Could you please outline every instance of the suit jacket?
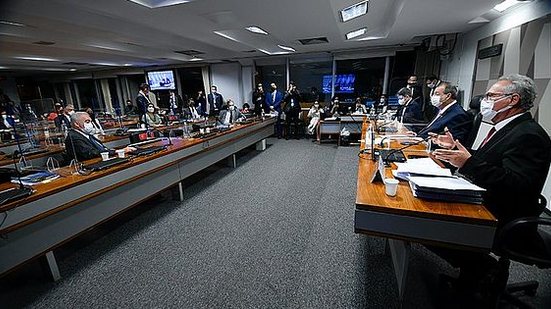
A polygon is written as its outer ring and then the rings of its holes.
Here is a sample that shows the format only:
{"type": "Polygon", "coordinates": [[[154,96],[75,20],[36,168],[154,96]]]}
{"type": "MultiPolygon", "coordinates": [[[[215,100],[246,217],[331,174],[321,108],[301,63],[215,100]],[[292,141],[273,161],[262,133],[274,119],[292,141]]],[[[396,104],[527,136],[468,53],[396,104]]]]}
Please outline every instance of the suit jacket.
{"type": "Polygon", "coordinates": [[[224,101],[223,96],[219,93],[218,92],[215,96],[211,93],[209,93],[207,97],[207,99],[210,109],[209,114],[210,112],[210,115],[218,114],[218,113],[223,105],[224,105],[224,101]]]}
{"type": "Polygon", "coordinates": [[[300,92],[296,91],[291,93],[289,92],[286,93],[283,100],[284,102],[283,111],[287,114],[299,114],[301,110],[300,102],[301,98],[300,92]]]}
{"type": "MultiPolygon", "coordinates": [[[[531,114],[527,112],[512,121],[495,133],[487,143],[472,153],[472,155],[458,172],[467,177],[474,183],[487,190],[483,195],[484,203],[497,218],[500,226],[516,218],[527,216],[539,216],[543,209],[539,209],[537,200],[545,183],[551,160],[551,141],[547,133],[537,122],[533,120],[531,114]]],[[[477,121],[475,132],[477,132],[481,121],[477,121]]]]}
{"type": "Polygon", "coordinates": [[[275,100],[273,100],[273,92],[270,92],[266,94],[266,103],[268,107],[268,111],[269,109],[269,107],[273,106],[275,110],[281,113],[281,104],[283,100],[283,94],[279,91],[276,90],[276,93],[275,100]]]}
{"type": "Polygon", "coordinates": [[[460,105],[457,101],[452,105],[441,115],[433,122],[418,132],[418,136],[424,138],[428,137],[428,133],[431,132],[439,134],[444,131],[445,127],[447,127],[454,137],[463,143],[471,131],[472,125],[472,119],[460,105]]]}
{"type": "Polygon", "coordinates": [[[137,97],[136,98],[136,104],[138,111],[139,115],[142,115],[146,113],[147,111],[147,105],[151,103],[149,99],[150,98],[145,97],[141,92],[139,92],[137,97]]]}
{"type": "Polygon", "coordinates": [[[404,123],[416,123],[423,122],[423,116],[422,107],[421,103],[419,103],[418,99],[413,99],[406,105],[400,106],[396,113],[396,119],[404,123]]]}
{"type": "Polygon", "coordinates": [[[234,110],[232,114],[229,110],[225,109],[220,112],[219,117],[218,119],[221,124],[225,125],[229,125],[231,123],[230,122],[225,120],[229,113],[230,114],[230,118],[232,118],[232,123],[235,123],[238,119],[243,118],[244,118],[244,115],[237,109],[234,110]]]}
{"type": "Polygon", "coordinates": [[[57,128],[61,128],[63,123],[65,125],[67,129],[71,128],[71,124],[69,119],[66,117],[64,113],[63,113],[59,115],[55,118],[54,122],[57,128]]]}
{"type": "Polygon", "coordinates": [[[252,102],[254,105],[254,114],[257,115],[261,115],[263,110],[265,112],[269,112],[269,108],[267,108],[266,101],[266,93],[264,92],[261,93],[257,91],[255,91],[252,98],[252,102]]]}
{"type": "Polygon", "coordinates": [[[90,135],[90,139],[87,138],[80,133],[75,131],[75,128],[68,131],[67,136],[65,140],[65,148],[69,159],[77,158],[77,160],[81,161],[99,157],[101,156],[101,152],[109,152],[114,155],[114,151],[107,148],[98,140],[94,136],[90,135]],[[91,142],[91,139],[92,139],[98,143],[91,142]]]}

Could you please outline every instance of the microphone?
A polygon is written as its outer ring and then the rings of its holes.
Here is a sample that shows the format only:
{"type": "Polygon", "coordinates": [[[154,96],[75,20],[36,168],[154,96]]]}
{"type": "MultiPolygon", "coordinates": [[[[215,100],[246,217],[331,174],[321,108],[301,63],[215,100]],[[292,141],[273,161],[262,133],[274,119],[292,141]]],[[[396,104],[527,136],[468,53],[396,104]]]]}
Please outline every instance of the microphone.
{"type": "MultiPolygon", "coordinates": [[[[383,159],[384,162],[387,162],[389,157],[395,153],[400,152],[412,146],[417,145],[430,139],[431,137],[430,135],[425,138],[414,143],[406,145],[400,148],[391,150],[391,151],[387,153],[385,157],[383,159]]],[[[472,119],[467,121],[463,122],[455,126],[454,127],[454,128],[458,128],[466,125],[472,123],[472,119]]],[[[441,135],[446,133],[448,131],[447,127],[443,130],[436,134],[441,135]]]]}

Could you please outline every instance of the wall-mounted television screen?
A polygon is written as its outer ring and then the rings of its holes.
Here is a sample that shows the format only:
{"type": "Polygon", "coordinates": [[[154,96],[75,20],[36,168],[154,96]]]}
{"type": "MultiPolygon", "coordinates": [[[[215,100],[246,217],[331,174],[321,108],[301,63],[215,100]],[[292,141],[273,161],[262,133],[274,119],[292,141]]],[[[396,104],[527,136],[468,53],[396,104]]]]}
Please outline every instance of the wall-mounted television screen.
{"type": "Polygon", "coordinates": [[[155,71],[147,72],[147,76],[149,87],[150,85],[151,90],[175,90],[175,82],[174,78],[173,71],[169,70],[167,71],[155,71]]]}
{"type": "MultiPolygon", "coordinates": [[[[335,93],[354,93],[355,74],[339,74],[335,76],[335,93]]],[[[332,75],[323,75],[323,93],[327,94],[332,92],[331,91],[332,75]]]]}

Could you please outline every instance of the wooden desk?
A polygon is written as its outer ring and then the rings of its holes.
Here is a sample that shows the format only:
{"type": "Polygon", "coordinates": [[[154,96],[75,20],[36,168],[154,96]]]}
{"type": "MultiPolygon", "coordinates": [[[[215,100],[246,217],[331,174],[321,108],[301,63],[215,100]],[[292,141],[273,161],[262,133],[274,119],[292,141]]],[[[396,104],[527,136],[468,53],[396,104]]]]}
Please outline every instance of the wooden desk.
{"type": "MultiPolygon", "coordinates": [[[[497,220],[484,206],[480,205],[423,200],[413,197],[408,182],[400,181],[395,198],[385,195],[385,188],[383,183],[370,183],[371,177],[376,168],[376,163],[370,159],[370,154],[364,154],[359,161],[358,172],[355,218],[355,232],[387,238],[398,284],[398,289],[400,301],[404,295],[407,273],[410,242],[416,242],[433,245],[455,247],[470,250],[489,251],[492,246],[497,224],[497,220]]],[[[424,146],[415,146],[404,152],[406,156],[412,154],[418,155],[424,153],[424,146]]],[[[365,148],[365,132],[367,128],[367,122],[363,122],[361,150],[365,148]]],[[[386,168],[386,177],[392,177],[391,168],[386,168]]],[[[396,149],[400,146],[397,142],[393,142],[391,147],[396,149]]]]}
{"type": "MultiPolygon", "coordinates": [[[[231,158],[235,163],[235,153],[255,143],[260,150],[265,143],[265,138],[273,134],[274,118],[264,120],[242,125],[238,125],[230,130],[207,139],[190,139],[172,138],[172,145],[167,145],[167,150],[145,157],[134,158],[130,162],[84,176],[72,174],[68,167],[60,170],[61,177],[49,183],[35,186],[36,192],[25,199],[0,206],[0,221],[4,220],[0,230],[0,234],[6,237],[0,238],[0,275],[33,258],[45,255],[54,279],[60,277],[52,250],[90,228],[107,220],[148,198],[172,186],[177,185],[180,193],[180,199],[183,199],[183,191],[182,180],[195,173],[225,158],[231,158]]],[[[15,185],[3,183],[0,188],[2,190],[15,185]]],[[[168,144],[166,140],[158,143],[168,144]]]]}

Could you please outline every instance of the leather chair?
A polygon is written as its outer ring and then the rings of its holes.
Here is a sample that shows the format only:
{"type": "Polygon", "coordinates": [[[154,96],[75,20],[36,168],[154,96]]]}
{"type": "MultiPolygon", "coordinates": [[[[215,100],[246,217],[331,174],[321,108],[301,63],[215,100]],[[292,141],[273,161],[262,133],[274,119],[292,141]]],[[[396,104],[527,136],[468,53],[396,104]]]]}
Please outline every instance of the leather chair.
{"type": "MultiPolygon", "coordinates": [[[[551,226],[551,219],[536,217],[526,217],[514,220],[505,225],[501,230],[496,239],[498,253],[500,256],[500,262],[516,261],[528,265],[532,265],[542,269],[551,268],[551,233],[545,231],[540,227],[547,226],[551,226]],[[520,230],[530,230],[534,236],[530,239],[524,240],[522,246],[514,245],[515,234],[520,230]]],[[[512,293],[523,292],[527,295],[534,296],[539,284],[536,280],[512,284],[508,284],[505,290],[501,295],[501,299],[506,301],[520,308],[532,308],[525,303],[512,293]]],[[[540,196],[540,206],[545,210],[546,202],[545,197],[540,196]]]]}
{"type": "Polygon", "coordinates": [[[473,96],[469,104],[469,110],[467,110],[467,112],[473,119],[480,111],[480,103],[484,96],[485,95],[475,95],[477,96],[473,96]]]}

